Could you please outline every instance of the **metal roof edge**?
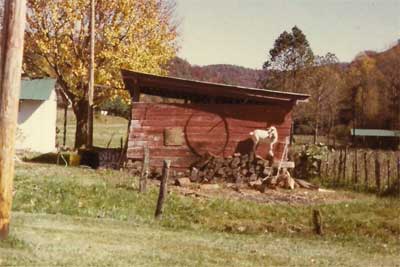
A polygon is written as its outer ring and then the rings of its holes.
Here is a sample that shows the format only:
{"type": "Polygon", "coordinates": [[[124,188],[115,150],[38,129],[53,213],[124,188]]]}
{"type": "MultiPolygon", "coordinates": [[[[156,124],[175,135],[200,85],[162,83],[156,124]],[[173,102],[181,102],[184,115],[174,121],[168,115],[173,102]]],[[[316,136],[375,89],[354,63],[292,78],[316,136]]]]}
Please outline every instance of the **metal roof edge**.
{"type": "Polygon", "coordinates": [[[166,79],[172,81],[183,82],[187,82],[198,85],[206,85],[222,87],[227,88],[245,90],[255,92],[264,93],[268,93],[280,95],[302,101],[305,101],[311,96],[307,94],[288,92],[265,89],[256,88],[225,84],[208,82],[203,81],[186,79],[182,78],[166,76],[158,75],[142,72],[135,71],[126,69],[121,69],[123,79],[128,78],[127,75],[132,75],[139,76],[138,79],[141,76],[149,77],[150,78],[152,77],[160,79],[166,79]]]}

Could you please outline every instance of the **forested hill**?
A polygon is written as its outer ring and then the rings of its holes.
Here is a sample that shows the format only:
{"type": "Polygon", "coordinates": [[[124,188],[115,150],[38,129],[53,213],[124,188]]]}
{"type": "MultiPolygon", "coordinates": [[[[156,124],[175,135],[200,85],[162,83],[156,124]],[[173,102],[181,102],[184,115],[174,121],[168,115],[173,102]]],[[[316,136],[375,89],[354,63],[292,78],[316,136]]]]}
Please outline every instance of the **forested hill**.
{"type": "Polygon", "coordinates": [[[176,57],[170,62],[168,70],[169,70],[169,76],[174,77],[210,82],[244,86],[247,87],[257,87],[257,83],[259,76],[263,71],[261,70],[252,69],[234,65],[223,64],[219,64],[202,66],[192,65],[187,61],[178,57],[176,57]]]}

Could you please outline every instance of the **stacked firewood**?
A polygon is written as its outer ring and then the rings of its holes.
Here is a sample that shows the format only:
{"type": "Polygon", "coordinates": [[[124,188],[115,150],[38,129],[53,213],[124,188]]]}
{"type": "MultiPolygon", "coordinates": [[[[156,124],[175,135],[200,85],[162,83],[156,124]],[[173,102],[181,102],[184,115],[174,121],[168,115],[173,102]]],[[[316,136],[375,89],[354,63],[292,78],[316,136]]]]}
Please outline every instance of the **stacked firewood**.
{"type": "Polygon", "coordinates": [[[254,155],[236,153],[232,156],[225,158],[219,157],[208,153],[193,165],[190,180],[191,182],[206,183],[212,183],[220,181],[231,183],[246,183],[251,187],[264,192],[267,188],[274,189],[278,187],[288,189],[303,188],[316,190],[319,187],[300,179],[293,178],[286,169],[281,169],[279,175],[276,174],[277,170],[272,167],[272,159],[266,160],[254,155]]]}
{"type": "Polygon", "coordinates": [[[232,156],[224,158],[213,155],[211,153],[207,153],[197,162],[193,165],[191,179],[193,182],[208,183],[212,182],[217,179],[228,182],[237,183],[254,181],[268,177],[272,174],[271,161],[263,159],[259,157],[254,157],[253,155],[236,153],[232,156]]]}

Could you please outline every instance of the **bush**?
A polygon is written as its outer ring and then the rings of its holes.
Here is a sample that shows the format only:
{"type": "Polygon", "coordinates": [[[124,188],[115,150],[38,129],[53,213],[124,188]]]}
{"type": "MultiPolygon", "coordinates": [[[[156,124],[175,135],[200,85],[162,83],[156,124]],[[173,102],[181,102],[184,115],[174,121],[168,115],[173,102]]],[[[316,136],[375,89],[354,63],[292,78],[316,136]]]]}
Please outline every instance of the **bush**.
{"type": "Polygon", "coordinates": [[[327,154],[329,150],[327,146],[322,144],[315,145],[311,144],[302,146],[301,150],[294,154],[295,164],[296,167],[294,171],[296,177],[307,180],[318,177],[320,173],[321,164],[323,159],[325,159],[327,154]]]}

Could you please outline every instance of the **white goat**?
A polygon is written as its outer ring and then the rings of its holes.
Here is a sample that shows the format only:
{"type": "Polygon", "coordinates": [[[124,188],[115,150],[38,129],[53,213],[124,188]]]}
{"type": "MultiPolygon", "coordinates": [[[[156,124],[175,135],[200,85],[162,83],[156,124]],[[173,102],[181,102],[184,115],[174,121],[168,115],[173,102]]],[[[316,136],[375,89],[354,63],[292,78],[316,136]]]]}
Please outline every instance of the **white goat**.
{"type": "Polygon", "coordinates": [[[274,156],[273,149],[273,145],[277,142],[278,138],[278,133],[276,127],[272,126],[265,130],[257,129],[251,132],[250,133],[251,138],[253,141],[253,150],[256,154],[256,150],[259,143],[265,143],[269,144],[269,150],[268,154],[272,157],[274,156]]]}

